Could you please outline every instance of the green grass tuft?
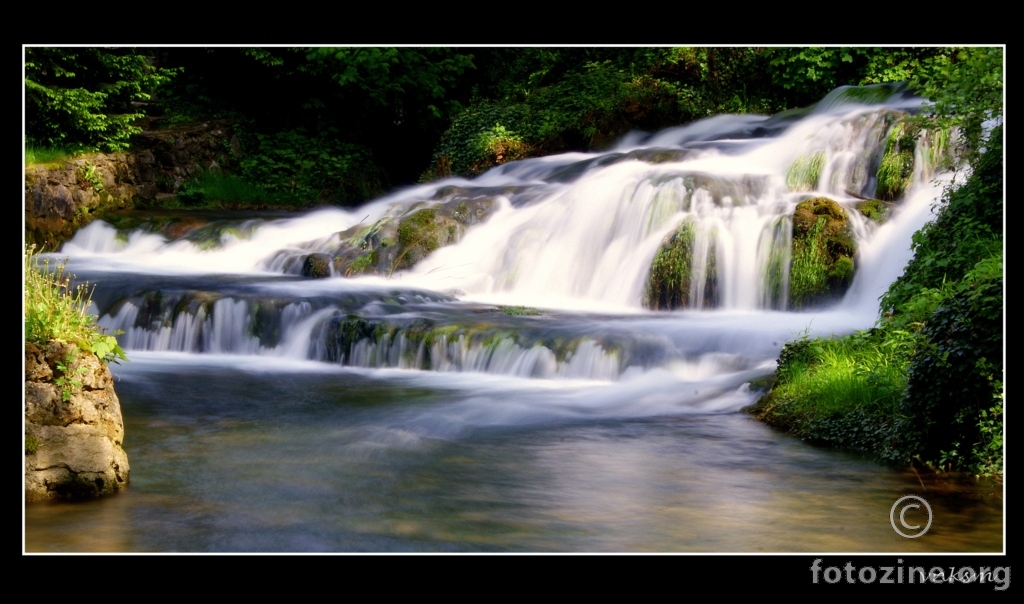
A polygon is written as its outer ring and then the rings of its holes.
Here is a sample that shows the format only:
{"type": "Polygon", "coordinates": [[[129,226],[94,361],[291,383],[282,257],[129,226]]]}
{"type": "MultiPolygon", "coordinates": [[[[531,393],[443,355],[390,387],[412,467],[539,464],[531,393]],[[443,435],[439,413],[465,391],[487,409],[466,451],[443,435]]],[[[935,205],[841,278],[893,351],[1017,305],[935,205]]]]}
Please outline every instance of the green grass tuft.
{"type": "Polygon", "coordinates": [[[40,259],[35,253],[34,247],[30,246],[24,252],[24,263],[25,295],[24,299],[25,342],[43,345],[51,341],[74,344],[83,350],[94,353],[106,362],[128,359],[113,335],[105,334],[101,328],[95,324],[95,317],[88,312],[92,294],[86,283],[71,287],[73,276],[66,272],[64,264],[56,263],[52,267],[49,259],[40,259]]]}

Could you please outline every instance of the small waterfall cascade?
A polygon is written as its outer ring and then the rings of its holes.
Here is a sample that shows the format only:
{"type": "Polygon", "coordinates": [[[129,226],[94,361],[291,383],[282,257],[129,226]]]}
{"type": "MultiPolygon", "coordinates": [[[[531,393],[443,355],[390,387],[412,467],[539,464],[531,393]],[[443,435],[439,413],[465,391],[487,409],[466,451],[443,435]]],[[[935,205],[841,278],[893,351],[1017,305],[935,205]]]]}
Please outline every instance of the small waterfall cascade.
{"type": "Polygon", "coordinates": [[[875,319],[877,299],[909,258],[910,235],[924,224],[940,185],[933,184],[938,159],[950,145],[948,136],[924,135],[912,153],[912,170],[896,198],[879,201],[879,175],[892,134],[922,102],[902,95],[851,102],[840,90],[802,116],[721,116],[651,135],[633,134],[608,152],[567,154],[506,163],[473,180],[454,178],[401,190],[356,209],[323,208],[302,215],[217,221],[175,236],[155,226],[122,231],[98,220],[80,231],[60,252],[84,278],[117,285],[96,297],[101,327],[117,332],[125,350],[293,358],[363,368],[488,373],[534,379],[582,379],[611,381],[660,368],[686,375],[725,353],[731,371],[749,371],[769,358],[744,353],[744,345],[694,344],[688,317],[729,317],[768,334],[765,346],[776,351],[789,335],[759,326],[766,321],[787,330],[808,320],[788,303],[793,287],[795,213],[801,202],[825,197],[842,210],[855,248],[854,275],[845,296],[815,313],[821,329],[868,328],[875,319]],[[660,262],[687,276],[676,311],[648,311],[652,275],[660,262]],[[859,209],[869,201],[889,214],[881,224],[859,209]],[[306,267],[310,257],[323,257],[324,273],[311,279],[306,267]],[[674,257],[664,252],[671,241],[686,241],[674,257]]]}

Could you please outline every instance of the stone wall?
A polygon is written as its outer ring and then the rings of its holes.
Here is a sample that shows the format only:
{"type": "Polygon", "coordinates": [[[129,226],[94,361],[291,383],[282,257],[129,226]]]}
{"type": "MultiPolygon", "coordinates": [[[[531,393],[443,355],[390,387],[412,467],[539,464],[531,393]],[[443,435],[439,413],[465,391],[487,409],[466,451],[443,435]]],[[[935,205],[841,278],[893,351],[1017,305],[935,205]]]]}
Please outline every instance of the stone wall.
{"type": "Polygon", "coordinates": [[[122,447],[124,431],[120,407],[109,368],[93,354],[80,351],[73,345],[53,342],[44,348],[26,342],[25,351],[25,501],[60,499],[82,499],[117,493],[129,484],[129,468],[127,456],[122,447]]]}
{"type": "Polygon", "coordinates": [[[25,169],[25,229],[26,241],[43,249],[53,250],[73,235],[77,229],[105,213],[172,198],[183,184],[202,171],[230,170],[235,159],[241,156],[241,147],[228,121],[212,120],[185,125],[149,129],[133,138],[131,151],[126,153],[88,154],[59,165],[34,165],[25,169]]]}

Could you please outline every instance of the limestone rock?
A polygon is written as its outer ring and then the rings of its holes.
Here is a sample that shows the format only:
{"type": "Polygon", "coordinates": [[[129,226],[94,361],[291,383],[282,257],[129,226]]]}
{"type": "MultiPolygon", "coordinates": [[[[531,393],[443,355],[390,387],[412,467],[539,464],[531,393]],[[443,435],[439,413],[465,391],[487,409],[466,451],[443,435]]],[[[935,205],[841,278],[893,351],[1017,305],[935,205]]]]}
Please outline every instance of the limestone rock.
{"type": "Polygon", "coordinates": [[[80,351],[74,345],[52,342],[44,347],[25,343],[25,485],[27,501],[91,498],[115,493],[125,488],[129,481],[129,464],[122,446],[124,431],[122,417],[109,368],[94,355],[80,351]]]}

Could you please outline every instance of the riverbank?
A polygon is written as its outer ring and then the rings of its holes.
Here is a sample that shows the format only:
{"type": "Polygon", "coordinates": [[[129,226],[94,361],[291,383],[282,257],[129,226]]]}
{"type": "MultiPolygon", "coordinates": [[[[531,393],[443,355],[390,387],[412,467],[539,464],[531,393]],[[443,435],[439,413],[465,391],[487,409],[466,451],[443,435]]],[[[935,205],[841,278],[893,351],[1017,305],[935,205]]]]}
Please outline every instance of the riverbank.
{"type": "Polygon", "coordinates": [[[882,462],[902,466],[913,464],[939,472],[959,472],[1001,480],[1003,469],[1003,386],[1004,296],[1002,251],[1003,155],[1002,128],[992,131],[986,150],[963,185],[945,191],[937,217],[914,236],[915,257],[881,299],[881,318],[873,329],[841,338],[797,340],[784,345],[770,391],[750,409],[758,419],[810,442],[867,453],[882,462]]]}

